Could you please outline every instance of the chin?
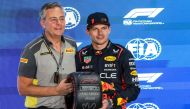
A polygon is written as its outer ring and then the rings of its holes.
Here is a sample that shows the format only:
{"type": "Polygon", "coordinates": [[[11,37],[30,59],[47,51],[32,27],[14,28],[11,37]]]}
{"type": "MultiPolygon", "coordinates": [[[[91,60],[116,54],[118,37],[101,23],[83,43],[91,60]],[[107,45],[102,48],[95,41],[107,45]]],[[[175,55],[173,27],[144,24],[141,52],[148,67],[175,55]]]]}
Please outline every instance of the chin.
{"type": "Polygon", "coordinates": [[[97,45],[101,45],[105,44],[105,42],[97,42],[97,45]]]}
{"type": "Polygon", "coordinates": [[[100,44],[104,44],[108,41],[104,40],[102,41],[97,42],[100,44]]]}
{"type": "Polygon", "coordinates": [[[55,34],[58,35],[63,35],[63,32],[65,31],[56,31],[55,34]]]}
{"type": "Polygon", "coordinates": [[[56,36],[62,36],[63,34],[63,32],[58,32],[60,33],[55,33],[56,36]]]}

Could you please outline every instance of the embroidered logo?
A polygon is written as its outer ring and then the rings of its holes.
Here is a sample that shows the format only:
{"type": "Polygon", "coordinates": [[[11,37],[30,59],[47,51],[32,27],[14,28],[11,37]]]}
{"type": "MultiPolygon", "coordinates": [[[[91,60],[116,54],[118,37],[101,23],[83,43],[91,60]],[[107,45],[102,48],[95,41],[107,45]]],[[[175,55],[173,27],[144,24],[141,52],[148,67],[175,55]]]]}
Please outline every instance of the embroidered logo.
{"type": "Polygon", "coordinates": [[[115,61],[116,59],[116,57],[114,56],[108,56],[104,57],[104,60],[107,61],[115,61]]]}
{"type": "Polygon", "coordinates": [[[73,48],[66,48],[65,50],[65,54],[66,53],[72,54],[70,53],[74,54],[75,53],[75,49],[73,48]]]}
{"type": "Polygon", "coordinates": [[[84,62],[87,64],[91,62],[91,58],[93,57],[89,56],[85,56],[84,58],[84,62]]]}
{"type": "Polygon", "coordinates": [[[21,58],[20,61],[22,63],[28,63],[28,59],[24,58],[21,58]]]}

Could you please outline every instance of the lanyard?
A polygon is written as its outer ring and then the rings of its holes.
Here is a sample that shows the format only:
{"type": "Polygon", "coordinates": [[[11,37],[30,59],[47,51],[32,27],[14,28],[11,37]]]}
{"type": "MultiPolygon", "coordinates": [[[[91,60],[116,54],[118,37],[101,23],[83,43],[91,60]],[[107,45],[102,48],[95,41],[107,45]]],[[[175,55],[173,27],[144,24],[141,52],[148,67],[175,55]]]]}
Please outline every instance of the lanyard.
{"type": "Polygon", "coordinates": [[[48,50],[53,58],[57,65],[57,72],[59,72],[59,69],[62,63],[63,59],[63,54],[62,49],[60,53],[59,63],[56,59],[55,56],[50,48],[45,41],[44,39],[44,42],[48,50]]]}

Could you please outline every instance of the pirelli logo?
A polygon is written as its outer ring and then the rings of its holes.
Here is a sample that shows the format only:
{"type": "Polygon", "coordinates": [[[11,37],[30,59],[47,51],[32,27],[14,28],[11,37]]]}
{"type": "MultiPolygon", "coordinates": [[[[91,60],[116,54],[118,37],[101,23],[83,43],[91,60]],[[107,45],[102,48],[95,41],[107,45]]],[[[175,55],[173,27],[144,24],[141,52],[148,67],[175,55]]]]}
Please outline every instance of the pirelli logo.
{"type": "Polygon", "coordinates": [[[20,58],[20,62],[23,63],[28,63],[28,59],[24,58],[20,58]]]}
{"type": "Polygon", "coordinates": [[[66,48],[65,51],[65,53],[74,54],[75,53],[75,49],[73,48],[66,48]]]}

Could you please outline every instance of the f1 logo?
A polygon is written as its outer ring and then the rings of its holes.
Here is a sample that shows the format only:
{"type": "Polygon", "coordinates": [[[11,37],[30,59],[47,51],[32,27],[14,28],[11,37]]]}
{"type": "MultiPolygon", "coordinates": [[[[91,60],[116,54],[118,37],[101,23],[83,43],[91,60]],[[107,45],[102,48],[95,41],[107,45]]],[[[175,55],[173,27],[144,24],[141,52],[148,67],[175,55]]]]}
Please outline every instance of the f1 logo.
{"type": "Polygon", "coordinates": [[[148,83],[152,83],[158,79],[163,73],[141,73],[143,74],[138,74],[139,80],[140,81],[146,81],[148,83]]]}
{"type": "Polygon", "coordinates": [[[122,18],[135,18],[139,16],[148,16],[148,18],[153,18],[159,14],[164,8],[137,8],[132,10],[122,18]]]}

